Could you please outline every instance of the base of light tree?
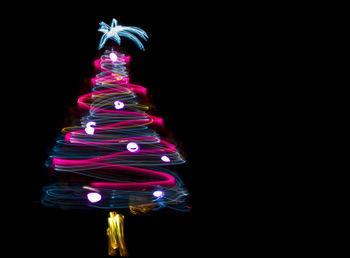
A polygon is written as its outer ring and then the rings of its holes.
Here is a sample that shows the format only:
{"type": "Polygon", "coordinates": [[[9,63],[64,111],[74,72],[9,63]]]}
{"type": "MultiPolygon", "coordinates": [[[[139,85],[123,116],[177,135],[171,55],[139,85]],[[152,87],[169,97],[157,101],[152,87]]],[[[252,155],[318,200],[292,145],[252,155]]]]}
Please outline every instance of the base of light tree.
{"type": "Polygon", "coordinates": [[[108,219],[108,226],[107,230],[108,242],[108,254],[111,256],[116,256],[118,252],[118,248],[119,249],[119,253],[121,257],[125,257],[129,255],[128,254],[125,243],[124,236],[124,216],[113,211],[109,213],[110,215],[108,219]]]}

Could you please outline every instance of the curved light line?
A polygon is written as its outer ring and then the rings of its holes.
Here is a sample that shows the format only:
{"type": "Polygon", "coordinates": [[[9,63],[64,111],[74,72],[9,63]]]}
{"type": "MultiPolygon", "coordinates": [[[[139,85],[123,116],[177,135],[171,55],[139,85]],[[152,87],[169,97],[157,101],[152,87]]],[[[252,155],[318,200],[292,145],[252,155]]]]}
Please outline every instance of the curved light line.
{"type": "MultiPolygon", "coordinates": [[[[107,182],[94,182],[90,184],[93,187],[99,189],[106,189],[104,188],[113,189],[124,189],[143,188],[147,188],[157,186],[169,187],[174,186],[176,182],[174,177],[168,174],[162,172],[141,168],[119,165],[102,163],[91,161],[84,161],[82,165],[87,165],[95,167],[101,166],[107,168],[113,168],[116,170],[121,169],[130,171],[139,174],[156,176],[164,179],[162,180],[146,182],[123,183],[107,182]]],[[[54,165],[79,165],[80,161],[70,160],[66,160],[54,158],[54,165]]]]}
{"type": "Polygon", "coordinates": [[[152,192],[160,187],[166,192],[166,198],[162,201],[168,205],[182,202],[185,195],[181,181],[176,174],[164,166],[184,163],[174,144],[159,138],[154,126],[164,127],[163,119],[146,113],[149,108],[139,100],[147,100],[147,89],[139,85],[129,83],[128,70],[129,56],[118,55],[118,59],[114,63],[108,58],[110,51],[107,50],[101,58],[93,61],[98,74],[91,79],[92,87],[91,92],[78,97],[78,107],[89,112],[83,116],[73,125],[63,128],[64,138],[57,139],[57,144],[50,155],[51,165],[57,176],[68,179],[64,184],[60,183],[50,185],[45,190],[47,195],[42,202],[47,205],[73,207],[91,206],[91,203],[85,203],[86,197],[86,187],[98,190],[104,196],[102,200],[93,206],[100,208],[112,207],[125,208],[135,198],[142,197],[134,203],[154,203],[152,192]],[[128,151],[126,147],[129,142],[134,142],[140,146],[139,151],[135,153],[128,151]],[[87,133],[84,127],[90,122],[96,122],[93,135],[87,133]],[[115,110],[114,103],[118,100],[126,104],[123,109],[115,110]],[[165,162],[161,159],[165,154],[171,162],[165,162]]]}

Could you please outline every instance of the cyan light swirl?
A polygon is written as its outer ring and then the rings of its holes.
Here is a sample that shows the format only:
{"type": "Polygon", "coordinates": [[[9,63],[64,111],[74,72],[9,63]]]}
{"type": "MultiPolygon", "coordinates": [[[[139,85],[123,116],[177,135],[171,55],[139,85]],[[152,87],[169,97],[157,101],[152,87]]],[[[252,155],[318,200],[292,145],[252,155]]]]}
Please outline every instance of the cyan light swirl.
{"type": "Polygon", "coordinates": [[[104,55],[94,62],[97,74],[92,80],[92,91],[78,98],[78,106],[82,113],[78,124],[63,128],[62,134],[52,152],[49,164],[53,172],[54,183],[44,188],[45,194],[41,200],[44,205],[66,208],[81,208],[90,207],[110,209],[115,208],[130,208],[131,212],[136,214],[167,207],[178,210],[187,211],[185,200],[187,193],[179,177],[168,167],[186,162],[174,144],[161,138],[157,131],[163,130],[163,119],[149,114],[149,106],[141,100],[147,100],[147,91],[144,87],[129,83],[128,68],[130,57],[114,52],[119,57],[114,61],[110,57],[111,51],[105,51],[104,55]],[[90,193],[93,198],[88,197],[90,193]]]}

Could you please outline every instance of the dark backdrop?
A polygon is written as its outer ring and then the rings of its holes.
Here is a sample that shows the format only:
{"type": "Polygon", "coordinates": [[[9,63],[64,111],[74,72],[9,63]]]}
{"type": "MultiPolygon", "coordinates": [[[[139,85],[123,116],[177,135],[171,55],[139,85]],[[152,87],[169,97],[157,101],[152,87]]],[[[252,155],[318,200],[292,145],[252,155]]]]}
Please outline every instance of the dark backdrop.
{"type": "Polygon", "coordinates": [[[225,111],[218,100],[224,93],[219,85],[221,64],[218,58],[224,52],[214,43],[213,26],[210,16],[195,7],[191,9],[172,5],[143,8],[123,7],[117,3],[104,6],[104,11],[93,11],[94,7],[68,8],[60,6],[34,7],[23,13],[12,16],[11,25],[19,29],[8,34],[12,38],[4,53],[4,59],[10,63],[2,98],[7,100],[5,116],[6,129],[3,135],[6,145],[6,157],[4,163],[4,191],[12,198],[6,198],[6,220],[10,225],[8,244],[11,252],[21,255],[34,255],[38,257],[50,257],[54,255],[65,257],[107,257],[107,239],[106,232],[108,211],[68,211],[44,207],[40,204],[41,190],[47,179],[47,170],[44,164],[71,106],[75,106],[81,87],[94,76],[93,61],[97,56],[97,49],[101,34],[97,30],[101,20],[108,24],[116,17],[121,24],[141,27],[149,34],[150,40],[144,44],[147,52],[141,52],[128,40],[122,38],[122,44],[131,56],[131,82],[147,87],[160,116],[164,118],[165,126],[181,143],[187,159],[187,164],[181,168],[180,174],[190,194],[189,201],[192,211],[188,213],[181,213],[165,210],[152,215],[136,216],[124,211],[126,243],[131,257],[193,257],[199,253],[214,254],[219,250],[217,238],[222,236],[213,234],[216,222],[213,216],[222,209],[213,209],[216,200],[222,193],[214,193],[218,188],[216,183],[225,177],[220,164],[214,164],[213,158],[221,149],[212,149],[213,143],[219,136],[213,125],[226,126],[215,113],[225,111]],[[211,180],[213,172],[219,178],[211,180]]]}
{"type": "MultiPolygon", "coordinates": [[[[135,216],[125,212],[126,243],[131,257],[195,257],[202,255],[217,257],[236,255],[269,254],[275,250],[277,233],[271,238],[270,220],[277,218],[281,212],[270,214],[268,203],[269,199],[265,194],[270,192],[265,181],[274,182],[273,167],[265,162],[276,157],[269,155],[270,139],[267,133],[269,112],[264,109],[270,105],[267,97],[276,79],[277,70],[269,77],[272,52],[268,30],[255,15],[259,10],[252,14],[252,9],[209,3],[200,5],[172,2],[150,5],[122,4],[117,1],[106,1],[105,5],[86,3],[81,6],[46,4],[21,6],[21,13],[16,6],[6,9],[11,14],[9,19],[4,20],[2,60],[6,68],[3,73],[2,90],[2,122],[3,155],[2,178],[4,226],[9,230],[6,245],[11,253],[41,257],[57,255],[64,257],[107,257],[107,211],[66,211],[44,207],[40,204],[41,188],[46,183],[47,171],[44,164],[70,108],[76,104],[80,88],[94,76],[93,61],[97,56],[97,49],[101,34],[97,30],[101,20],[108,24],[116,17],[121,24],[142,27],[149,35],[150,39],[144,45],[147,52],[141,52],[128,39],[122,39],[122,44],[131,56],[131,81],[147,88],[167,129],[172,132],[181,145],[186,155],[187,163],[179,171],[190,194],[188,201],[193,210],[187,214],[164,210],[149,216],[135,216]]],[[[271,46],[278,46],[275,40],[271,46]]]]}

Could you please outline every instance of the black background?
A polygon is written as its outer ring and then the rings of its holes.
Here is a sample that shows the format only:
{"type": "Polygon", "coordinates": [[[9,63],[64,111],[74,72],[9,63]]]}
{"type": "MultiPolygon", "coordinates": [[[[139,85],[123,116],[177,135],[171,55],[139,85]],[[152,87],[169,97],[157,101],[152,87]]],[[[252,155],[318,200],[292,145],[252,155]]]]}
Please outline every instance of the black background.
{"type": "MultiPolygon", "coordinates": [[[[80,88],[94,76],[93,62],[98,56],[97,48],[102,33],[97,32],[100,20],[108,24],[116,17],[121,24],[141,27],[149,34],[149,40],[144,44],[146,52],[139,51],[134,44],[122,38],[122,45],[131,56],[131,82],[144,86],[152,98],[160,116],[164,118],[166,128],[174,134],[186,155],[187,162],[179,172],[190,194],[188,203],[193,209],[188,213],[181,213],[165,210],[151,215],[135,216],[125,210],[125,235],[130,257],[192,257],[199,254],[217,254],[221,248],[219,239],[232,238],[217,229],[219,214],[231,213],[232,202],[222,205],[222,199],[228,190],[218,185],[230,178],[231,168],[224,166],[225,158],[217,160],[221,152],[231,151],[231,144],[225,131],[232,131],[234,115],[226,112],[231,103],[225,103],[232,83],[222,84],[223,56],[228,56],[230,49],[215,41],[222,40],[222,35],[216,38],[215,33],[221,33],[208,9],[170,4],[152,7],[123,6],[118,3],[111,2],[96,12],[94,6],[75,8],[51,5],[31,8],[28,12],[14,13],[9,21],[8,44],[5,48],[4,58],[7,62],[6,81],[3,86],[3,99],[8,101],[3,108],[4,132],[3,136],[6,146],[3,176],[4,192],[12,198],[6,198],[5,213],[10,232],[6,241],[9,252],[18,255],[34,255],[38,257],[50,257],[54,255],[65,257],[107,257],[107,239],[106,232],[108,211],[68,211],[44,207],[40,204],[41,190],[47,179],[47,169],[44,165],[45,161],[65,118],[69,113],[69,108],[76,105],[80,88]],[[224,141],[229,147],[225,151],[221,148],[224,141]]],[[[229,227],[232,217],[225,224],[227,233],[231,235],[229,227]]]]}
{"type": "MultiPolygon", "coordinates": [[[[271,142],[269,125],[271,103],[269,99],[279,78],[276,74],[280,63],[279,58],[287,58],[278,45],[286,39],[271,40],[269,15],[259,14],[258,6],[246,8],[209,3],[200,5],[172,2],[150,5],[122,4],[117,1],[106,1],[102,3],[86,3],[81,6],[46,4],[21,6],[21,12],[11,8],[11,18],[4,21],[3,61],[6,67],[3,74],[2,97],[2,134],[4,150],[2,175],[4,196],[3,224],[8,224],[9,231],[6,244],[10,253],[40,257],[49,257],[56,255],[67,257],[107,257],[107,239],[106,232],[108,211],[68,211],[44,207],[40,204],[41,190],[47,179],[47,170],[44,163],[65,118],[79,96],[79,89],[94,76],[93,60],[98,57],[97,47],[102,33],[97,31],[100,20],[109,24],[115,17],[121,24],[142,27],[151,38],[144,44],[146,52],[139,51],[135,45],[126,39],[122,39],[122,45],[131,56],[131,82],[146,87],[165,123],[165,127],[174,134],[186,155],[187,162],[179,171],[190,194],[189,205],[193,208],[188,214],[164,210],[149,216],[136,216],[124,211],[126,243],[131,257],[195,257],[199,255],[215,257],[230,255],[270,254],[275,251],[279,230],[272,233],[272,220],[278,219],[282,211],[271,214],[269,209],[270,193],[268,184],[275,180],[274,166],[266,163],[277,156],[269,155],[271,142]]],[[[277,133],[279,127],[271,129],[277,133]]]]}

